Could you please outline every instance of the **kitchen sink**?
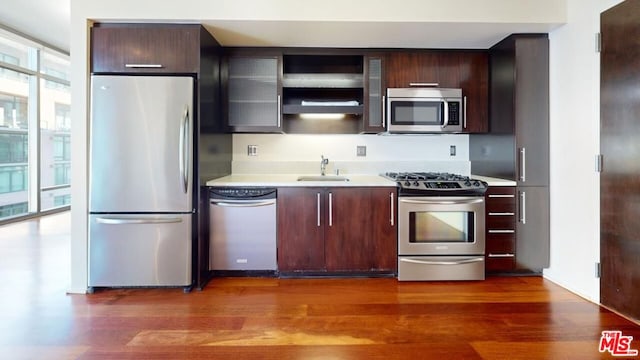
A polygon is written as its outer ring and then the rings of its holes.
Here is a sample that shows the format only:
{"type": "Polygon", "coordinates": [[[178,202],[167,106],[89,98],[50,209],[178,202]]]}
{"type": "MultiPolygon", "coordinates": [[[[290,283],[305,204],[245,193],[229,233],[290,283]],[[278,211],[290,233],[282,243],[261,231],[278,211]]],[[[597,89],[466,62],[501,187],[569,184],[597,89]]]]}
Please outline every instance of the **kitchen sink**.
{"type": "Polygon", "coordinates": [[[318,175],[316,176],[301,176],[297,178],[297,181],[349,181],[349,179],[345,177],[341,176],[330,176],[332,175],[324,176],[318,175]]]}

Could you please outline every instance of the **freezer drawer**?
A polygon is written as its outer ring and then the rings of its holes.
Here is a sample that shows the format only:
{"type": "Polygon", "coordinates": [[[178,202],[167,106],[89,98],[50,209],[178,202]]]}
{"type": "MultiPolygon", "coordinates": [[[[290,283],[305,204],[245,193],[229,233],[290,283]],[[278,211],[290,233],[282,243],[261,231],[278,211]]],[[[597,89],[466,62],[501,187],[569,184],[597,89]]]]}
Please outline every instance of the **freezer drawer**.
{"type": "Polygon", "coordinates": [[[192,283],[192,214],[118,215],[100,215],[94,214],[89,216],[89,287],[188,286],[192,283]]]}
{"type": "Polygon", "coordinates": [[[398,281],[404,281],[452,280],[485,280],[485,260],[482,254],[477,256],[400,256],[398,259],[398,281]]]}

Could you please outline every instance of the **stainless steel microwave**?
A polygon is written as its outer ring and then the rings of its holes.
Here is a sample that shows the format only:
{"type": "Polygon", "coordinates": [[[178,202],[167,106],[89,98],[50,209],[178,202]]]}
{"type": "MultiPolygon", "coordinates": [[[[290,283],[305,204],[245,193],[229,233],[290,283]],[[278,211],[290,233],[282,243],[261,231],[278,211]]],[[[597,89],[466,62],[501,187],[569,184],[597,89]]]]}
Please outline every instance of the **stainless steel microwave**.
{"type": "Polygon", "coordinates": [[[387,93],[386,115],[388,132],[393,133],[451,133],[462,132],[466,115],[464,100],[461,89],[447,88],[388,88],[387,93]]]}

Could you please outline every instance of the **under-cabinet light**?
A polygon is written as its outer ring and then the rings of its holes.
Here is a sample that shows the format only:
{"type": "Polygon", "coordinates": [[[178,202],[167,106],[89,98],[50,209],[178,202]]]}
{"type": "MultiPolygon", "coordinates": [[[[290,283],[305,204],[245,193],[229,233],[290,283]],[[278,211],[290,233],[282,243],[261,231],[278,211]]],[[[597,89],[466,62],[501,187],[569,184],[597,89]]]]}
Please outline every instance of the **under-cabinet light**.
{"type": "Polygon", "coordinates": [[[339,120],[344,118],[346,114],[340,113],[302,113],[299,118],[311,120],[312,119],[319,120],[317,119],[335,120],[339,120]]]}

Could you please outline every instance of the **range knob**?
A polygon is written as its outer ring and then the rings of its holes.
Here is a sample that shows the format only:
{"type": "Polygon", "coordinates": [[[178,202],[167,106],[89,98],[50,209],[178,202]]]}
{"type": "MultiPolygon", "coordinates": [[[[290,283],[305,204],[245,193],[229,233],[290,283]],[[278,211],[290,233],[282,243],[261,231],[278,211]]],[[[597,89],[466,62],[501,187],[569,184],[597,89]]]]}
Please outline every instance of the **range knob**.
{"type": "Polygon", "coordinates": [[[406,186],[410,186],[411,185],[410,181],[405,181],[404,185],[406,186]]]}
{"type": "Polygon", "coordinates": [[[419,182],[418,181],[414,181],[413,184],[414,186],[418,187],[419,186],[419,182]]]}
{"type": "Polygon", "coordinates": [[[465,186],[471,186],[471,182],[468,180],[467,179],[464,183],[465,186]]]}
{"type": "Polygon", "coordinates": [[[478,181],[474,181],[474,186],[479,187],[481,186],[481,183],[478,181]]]}

